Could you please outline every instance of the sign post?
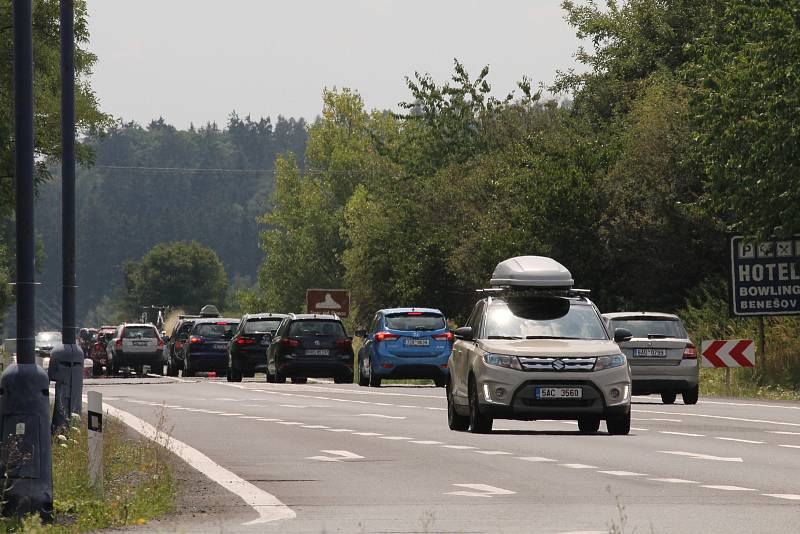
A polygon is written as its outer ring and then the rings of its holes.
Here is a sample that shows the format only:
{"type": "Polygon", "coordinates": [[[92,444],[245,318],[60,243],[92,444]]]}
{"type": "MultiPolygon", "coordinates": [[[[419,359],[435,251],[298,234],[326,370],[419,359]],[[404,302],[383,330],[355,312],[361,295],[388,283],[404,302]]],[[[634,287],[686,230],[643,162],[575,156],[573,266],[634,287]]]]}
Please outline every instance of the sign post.
{"type": "Polygon", "coordinates": [[[87,419],[88,431],[87,437],[88,441],[88,458],[89,476],[91,484],[101,495],[103,491],[103,434],[102,393],[94,391],[89,391],[87,395],[88,399],[88,415],[87,419]]]}
{"type": "Polygon", "coordinates": [[[335,314],[342,318],[348,317],[350,309],[350,294],[349,290],[343,289],[308,289],[306,297],[307,313],[318,314],[335,314]]]}

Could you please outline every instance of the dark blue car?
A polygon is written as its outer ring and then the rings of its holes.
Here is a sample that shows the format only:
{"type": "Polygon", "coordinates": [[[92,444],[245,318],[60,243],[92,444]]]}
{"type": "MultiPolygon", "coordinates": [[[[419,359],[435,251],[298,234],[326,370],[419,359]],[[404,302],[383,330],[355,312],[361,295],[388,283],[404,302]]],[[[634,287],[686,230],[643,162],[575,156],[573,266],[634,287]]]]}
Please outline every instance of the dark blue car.
{"type": "Polygon", "coordinates": [[[426,308],[395,308],[381,310],[377,312],[368,330],[357,331],[356,335],[364,338],[364,344],[358,353],[359,385],[379,387],[383,379],[432,379],[437,387],[445,387],[448,376],[448,360],[452,347],[453,335],[447,326],[447,320],[439,310],[426,308]]]}
{"type": "Polygon", "coordinates": [[[183,377],[193,377],[197,372],[206,371],[214,371],[220,374],[227,372],[228,362],[228,345],[239,323],[239,318],[199,318],[195,320],[191,331],[183,346],[184,367],[183,372],[183,377]]]}

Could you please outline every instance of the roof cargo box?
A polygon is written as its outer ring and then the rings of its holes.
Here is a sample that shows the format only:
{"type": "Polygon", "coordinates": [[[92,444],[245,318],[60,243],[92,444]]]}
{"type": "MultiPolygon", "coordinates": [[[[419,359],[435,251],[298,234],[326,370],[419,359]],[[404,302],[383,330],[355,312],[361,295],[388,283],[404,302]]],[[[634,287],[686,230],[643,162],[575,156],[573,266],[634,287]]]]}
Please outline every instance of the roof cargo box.
{"type": "Polygon", "coordinates": [[[571,289],[574,283],[570,271],[552,258],[537,256],[519,256],[502,261],[496,267],[490,281],[491,286],[561,289],[571,289]]]}

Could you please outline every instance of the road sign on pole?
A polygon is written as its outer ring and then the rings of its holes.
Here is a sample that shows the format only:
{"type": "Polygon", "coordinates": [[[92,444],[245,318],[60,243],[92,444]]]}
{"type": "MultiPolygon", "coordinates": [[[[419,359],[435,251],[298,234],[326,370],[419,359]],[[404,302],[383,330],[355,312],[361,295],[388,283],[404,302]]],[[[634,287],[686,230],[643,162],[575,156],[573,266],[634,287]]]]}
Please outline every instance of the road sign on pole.
{"type": "Polygon", "coordinates": [[[701,345],[702,366],[705,368],[729,368],[744,367],[751,368],[755,367],[756,357],[755,345],[753,340],[749,339],[734,339],[732,340],[704,340],[701,345]]]}
{"type": "Polygon", "coordinates": [[[733,236],[730,240],[731,266],[731,306],[733,314],[739,316],[785,315],[800,314],[800,233],[791,238],[781,239],[774,238],[758,242],[748,240],[743,236],[733,236]]]}
{"type": "Polygon", "coordinates": [[[349,314],[350,306],[350,295],[349,290],[343,289],[307,289],[307,312],[319,314],[335,314],[345,319],[349,314]]]}

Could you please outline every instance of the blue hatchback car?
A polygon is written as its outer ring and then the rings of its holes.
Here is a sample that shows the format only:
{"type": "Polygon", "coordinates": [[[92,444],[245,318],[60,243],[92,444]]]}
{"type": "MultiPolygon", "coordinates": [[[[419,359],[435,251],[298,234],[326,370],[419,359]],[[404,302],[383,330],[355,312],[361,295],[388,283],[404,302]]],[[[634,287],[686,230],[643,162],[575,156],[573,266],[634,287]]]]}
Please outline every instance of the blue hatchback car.
{"type": "Polygon", "coordinates": [[[364,343],[358,354],[359,385],[366,386],[379,387],[383,379],[432,379],[437,387],[445,387],[448,376],[448,359],[453,345],[453,334],[447,327],[447,321],[440,310],[425,308],[394,308],[381,310],[377,312],[368,330],[358,330],[355,335],[364,338],[364,343]]]}

